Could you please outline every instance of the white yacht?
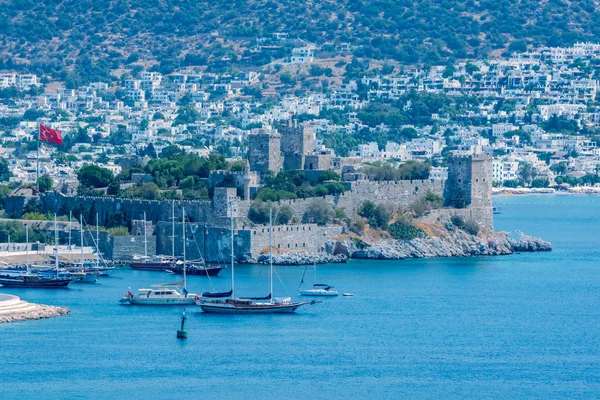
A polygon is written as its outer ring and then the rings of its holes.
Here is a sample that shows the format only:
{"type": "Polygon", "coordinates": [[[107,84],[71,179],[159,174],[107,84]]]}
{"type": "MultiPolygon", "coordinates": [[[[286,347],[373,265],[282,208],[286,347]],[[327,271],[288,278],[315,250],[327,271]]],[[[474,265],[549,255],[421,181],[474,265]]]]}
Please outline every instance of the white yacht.
{"type": "Polygon", "coordinates": [[[305,296],[338,296],[338,290],[333,287],[329,285],[325,284],[318,284],[314,283],[312,288],[308,289],[300,289],[299,291],[300,295],[305,296]]]}
{"type": "Polygon", "coordinates": [[[300,295],[305,296],[338,296],[338,291],[333,286],[326,284],[316,283],[316,258],[313,264],[313,287],[306,289],[302,289],[302,285],[304,282],[304,278],[308,267],[305,268],[300,285],[299,291],[300,295]]]}
{"type": "Polygon", "coordinates": [[[186,276],[186,237],[185,210],[182,209],[183,232],[182,236],[183,244],[183,281],[175,283],[151,285],[151,288],[140,288],[135,295],[130,290],[125,296],[119,300],[121,304],[142,305],[193,305],[201,298],[195,294],[188,293],[186,285],[187,281],[186,276]]]}
{"type": "Polygon", "coordinates": [[[187,292],[186,288],[182,286],[183,282],[178,283],[153,285],[151,288],[140,288],[135,295],[129,291],[124,298],[119,301],[122,303],[128,303],[134,305],[194,305],[197,300],[199,300],[199,296],[187,292]]]}

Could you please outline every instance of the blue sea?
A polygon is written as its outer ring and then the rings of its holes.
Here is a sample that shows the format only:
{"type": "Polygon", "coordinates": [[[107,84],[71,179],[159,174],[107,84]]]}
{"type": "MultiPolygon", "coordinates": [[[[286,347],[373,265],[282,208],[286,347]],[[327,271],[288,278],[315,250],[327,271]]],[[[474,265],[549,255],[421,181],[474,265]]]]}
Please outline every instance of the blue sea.
{"type": "MultiPolygon", "coordinates": [[[[583,399],[600,398],[600,196],[554,196],[498,197],[493,200],[503,213],[495,216],[496,229],[514,232],[518,230],[552,241],[553,252],[516,254],[512,256],[391,261],[353,261],[343,265],[327,265],[318,267],[318,281],[336,285],[340,292],[351,292],[356,296],[325,299],[322,304],[302,307],[296,315],[208,316],[193,307],[187,308],[189,339],[176,340],[182,308],[122,306],[117,301],[128,289],[174,280],[172,275],[123,269],[93,285],[78,284],[67,290],[34,290],[0,289],[30,301],[70,308],[71,312],[67,317],[0,325],[0,399],[143,399],[188,398],[233,399],[408,398],[412,399],[553,398],[583,399]]],[[[267,295],[269,274],[265,266],[241,266],[235,270],[238,295],[267,295]]],[[[276,296],[295,295],[304,267],[278,267],[275,282],[276,296]]],[[[191,292],[228,289],[230,273],[226,270],[220,278],[191,277],[188,285],[191,292]]]]}

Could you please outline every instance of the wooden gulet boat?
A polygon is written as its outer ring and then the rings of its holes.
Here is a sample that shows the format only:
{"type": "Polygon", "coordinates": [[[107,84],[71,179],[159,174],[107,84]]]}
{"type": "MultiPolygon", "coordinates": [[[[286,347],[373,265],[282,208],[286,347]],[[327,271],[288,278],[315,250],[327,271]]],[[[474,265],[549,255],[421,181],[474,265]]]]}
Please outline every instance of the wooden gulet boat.
{"type": "Polygon", "coordinates": [[[270,240],[270,291],[268,296],[260,298],[235,298],[235,291],[234,238],[233,213],[233,206],[230,202],[231,224],[231,263],[232,275],[231,298],[224,300],[218,300],[210,299],[211,295],[203,296],[197,303],[205,313],[226,314],[255,314],[278,313],[293,313],[300,307],[307,304],[314,304],[318,301],[306,302],[295,302],[290,297],[273,299],[273,273],[272,250],[272,210],[270,210],[269,236],[270,240]]]}

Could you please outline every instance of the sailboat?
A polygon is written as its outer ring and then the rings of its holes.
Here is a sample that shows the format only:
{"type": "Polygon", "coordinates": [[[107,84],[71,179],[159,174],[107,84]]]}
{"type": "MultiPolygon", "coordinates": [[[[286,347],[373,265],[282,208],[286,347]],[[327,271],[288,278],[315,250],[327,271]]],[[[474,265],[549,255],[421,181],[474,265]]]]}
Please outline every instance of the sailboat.
{"type": "Polygon", "coordinates": [[[272,210],[270,210],[270,275],[270,291],[268,296],[259,298],[245,297],[247,298],[235,298],[234,278],[235,274],[234,269],[234,247],[233,212],[232,203],[230,203],[231,217],[231,263],[232,275],[231,298],[224,300],[206,300],[211,297],[203,295],[201,299],[196,302],[202,309],[202,311],[207,313],[230,314],[255,314],[278,313],[294,313],[300,306],[308,304],[315,304],[317,301],[307,302],[298,302],[292,301],[290,297],[273,299],[273,274],[272,251],[272,210]]]}
{"type": "MultiPolygon", "coordinates": [[[[93,283],[97,282],[100,276],[108,276],[114,269],[114,267],[107,266],[103,259],[104,266],[100,265],[101,254],[99,247],[99,225],[98,214],[96,214],[96,229],[95,240],[92,236],[92,239],[96,254],[96,260],[93,262],[84,260],[83,252],[84,242],[84,231],[83,216],[80,214],[80,241],[81,245],[80,252],[80,261],[71,261],[71,214],[69,218],[69,262],[65,264],[66,269],[74,275],[78,276],[80,282],[93,283]]],[[[91,237],[91,230],[88,229],[88,231],[91,237]]]]}
{"type": "MultiPolygon", "coordinates": [[[[185,262],[185,266],[188,275],[203,276],[208,277],[213,276],[217,276],[224,267],[219,266],[215,266],[207,265],[203,257],[198,260],[188,260],[185,262]]],[[[170,271],[177,274],[182,274],[184,267],[183,263],[177,262],[171,269],[170,271]]],[[[204,250],[204,254],[206,254],[206,228],[204,234],[204,239],[205,243],[204,250]]]]}
{"type": "Polygon", "coordinates": [[[172,202],[172,256],[157,255],[149,257],[147,253],[147,230],[146,215],[145,211],[143,220],[144,224],[144,255],[141,257],[135,255],[129,265],[131,269],[150,271],[162,271],[171,270],[176,265],[177,259],[174,254],[175,219],[174,214],[174,202],[172,202]]]}
{"type": "Polygon", "coordinates": [[[59,274],[59,268],[58,245],[58,234],[56,216],[54,217],[55,235],[55,271],[40,271],[34,274],[30,270],[28,245],[29,241],[29,226],[26,225],[26,267],[25,271],[16,269],[13,271],[4,271],[0,273],[0,285],[8,287],[33,288],[66,288],[75,280],[68,274],[59,274]]]}
{"type": "MultiPolygon", "coordinates": [[[[187,291],[187,279],[185,266],[186,256],[186,227],[184,222],[182,226],[183,234],[183,281],[181,282],[153,285],[149,288],[140,288],[135,295],[129,291],[124,297],[120,299],[120,303],[128,303],[132,305],[194,305],[196,301],[201,298],[195,294],[192,294],[187,291]]],[[[185,222],[185,209],[182,209],[182,218],[185,222]]]]}
{"type": "MultiPolygon", "coordinates": [[[[313,264],[313,287],[308,289],[299,289],[300,295],[305,296],[338,296],[338,291],[333,286],[326,284],[316,283],[316,253],[313,264]]],[[[300,285],[301,288],[307,270],[307,266],[304,271],[300,285]]]]}

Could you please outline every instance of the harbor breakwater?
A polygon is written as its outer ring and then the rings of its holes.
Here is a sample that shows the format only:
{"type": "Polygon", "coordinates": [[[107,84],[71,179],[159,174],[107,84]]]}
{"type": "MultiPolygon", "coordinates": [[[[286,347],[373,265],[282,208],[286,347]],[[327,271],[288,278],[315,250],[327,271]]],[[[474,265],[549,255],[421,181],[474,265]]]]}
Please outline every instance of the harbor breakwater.
{"type": "Polygon", "coordinates": [[[4,294],[0,294],[0,323],[15,322],[29,320],[36,320],[55,317],[65,315],[69,313],[68,309],[60,307],[31,303],[25,301],[16,296],[4,294]]]}

